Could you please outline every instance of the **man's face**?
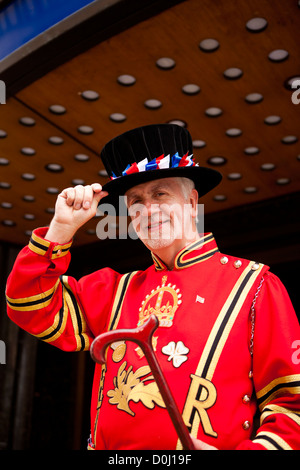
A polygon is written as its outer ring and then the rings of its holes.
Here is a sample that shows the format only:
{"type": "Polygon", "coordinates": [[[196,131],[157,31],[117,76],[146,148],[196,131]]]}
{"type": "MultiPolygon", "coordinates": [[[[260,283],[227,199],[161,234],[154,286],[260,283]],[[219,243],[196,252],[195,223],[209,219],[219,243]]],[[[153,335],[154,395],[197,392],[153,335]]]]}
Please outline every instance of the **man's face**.
{"type": "Polygon", "coordinates": [[[166,247],[179,240],[184,245],[186,241],[190,243],[195,235],[195,226],[194,221],[196,213],[197,197],[197,192],[192,190],[190,196],[185,195],[179,178],[165,178],[141,184],[130,189],[126,193],[128,211],[131,218],[133,227],[138,236],[149,249],[153,251],[166,247]]]}

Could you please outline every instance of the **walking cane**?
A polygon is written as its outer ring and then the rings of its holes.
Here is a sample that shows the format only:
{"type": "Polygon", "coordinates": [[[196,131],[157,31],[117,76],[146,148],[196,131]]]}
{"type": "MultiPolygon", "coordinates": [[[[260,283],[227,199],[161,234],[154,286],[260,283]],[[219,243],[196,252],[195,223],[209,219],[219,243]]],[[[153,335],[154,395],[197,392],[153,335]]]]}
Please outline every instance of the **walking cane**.
{"type": "Polygon", "coordinates": [[[91,346],[90,353],[95,362],[102,364],[106,363],[106,350],[109,345],[118,341],[125,340],[135,342],[142,350],[148,362],[150,368],[174,426],[184,450],[195,450],[194,446],[187,428],[179,411],[176,403],[152,347],[152,338],[154,331],[159,327],[159,321],[153,313],[146,322],[140,327],[133,329],[123,329],[110,331],[102,334],[95,338],[91,346]]]}

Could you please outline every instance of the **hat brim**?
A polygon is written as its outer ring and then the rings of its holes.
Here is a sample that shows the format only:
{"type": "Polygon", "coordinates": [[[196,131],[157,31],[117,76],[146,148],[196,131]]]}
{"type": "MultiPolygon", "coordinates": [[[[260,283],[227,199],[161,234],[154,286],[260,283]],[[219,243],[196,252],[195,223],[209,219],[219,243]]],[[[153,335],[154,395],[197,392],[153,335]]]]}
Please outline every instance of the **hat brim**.
{"type": "Polygon", "coordinates": [[[107,191],[108,195],[99,202],[101,203],[110,204],[114,206],[115,209],[118,209],[120,196],[124,196],[127,191],[133,187],[143,183],[158,179],[174,177],[183,177],[191,179],[195,183],[195,188],[198,192],[200,198],[217,186],[222,181],[222,175],[217,171],[209,168],[197,166],[181,167],[154,170],[150,170],[119,177],[107,183],[103,187],[103,191],[107,191]]]}

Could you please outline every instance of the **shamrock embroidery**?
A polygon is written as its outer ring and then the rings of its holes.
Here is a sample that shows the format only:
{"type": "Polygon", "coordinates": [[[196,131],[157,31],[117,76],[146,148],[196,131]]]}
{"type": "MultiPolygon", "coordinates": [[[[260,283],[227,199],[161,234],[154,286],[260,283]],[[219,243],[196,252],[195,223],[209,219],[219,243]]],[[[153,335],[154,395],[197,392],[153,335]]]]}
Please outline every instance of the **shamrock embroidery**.
{"type": "Polygon", "coordinates": [[[178,341],[176,344],[173,340],[170,343],[162,348],[162,353],[169,356],[168,361],[172,360],[173,364],[173,366],[177,368],[187,360],[189,358],[185,355],[189,353],[189,349],[186,347],[182,341],[178,341]]]}

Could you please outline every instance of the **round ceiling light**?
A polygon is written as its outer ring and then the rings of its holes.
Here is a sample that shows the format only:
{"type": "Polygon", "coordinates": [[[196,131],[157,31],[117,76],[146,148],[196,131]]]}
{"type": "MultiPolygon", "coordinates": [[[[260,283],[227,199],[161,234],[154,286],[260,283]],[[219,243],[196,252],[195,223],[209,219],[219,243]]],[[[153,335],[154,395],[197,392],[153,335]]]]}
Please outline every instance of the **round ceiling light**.
{"type": "Polygon", "coordinates": [[[209,117],[219,117],[223,113],[222,109],[221,109],[217,107],[211,107],[205,110],[205,114],[209,117]]]}
{"type": "Polygon", "coordinates": [[[167,57],[163,57],[159,59],[156,62],[157,67],[163,70],[170,70],[175,67],[176,63],[172,58],[167,57]]]}
{"type": "Polygon", "coordinates": [[[280,123],[282,119],[281,118],[280,116],[274,115],[270,115],[264,119],[264,123],[268,125],[276,125],[280,123]]]}
{"type": "Polygon", "coordinates": [[[237,137],[241,135],[242,135],[242,130],[237,128],[230,128],[232,129],[227,129],[226,132],[225,132],[228,137],[237,137]]]}
{"type": "Polygon", "coordinates": [[[252,104],[256,104],[261,102],[262,100],[263,102],[263,95],[259,93],[251,93],[247,95],[246,94],[245,100],[247,103],[252,104]]]}
{"type": "Polygon", "coordinates": [[[64,171],[64,169],[62,165],[55,163],[50,163],[45,166],[45,169],[48,171],[58,173],[64,171]]]}
{"type": "Polygon", "coordinates": [[[136,79],[134,76],[127,74],[122,74],[124,75],[120,75],[117,79],[117,81],[120,85],[127,86],[131,86],[135,84],[136,83],[136,79]]]}
{"type": "Polygon", "coordinates": [[[200,91],[200,87],[198,85],[194,84],[187,84],[182,87],[182,91],[184,94],[191,95],[195,95],[199,93],[200,91]]]}
{"type": "Polygon", "coordinates": [[[221,156],[212,156],[206,161],[211,165],[216,166],[220,166],[225,164],[227,163],[227,159],[225,157],[221,156]]]}
{"type": "Polygon", "coordinates": [[[125,115],[121,113],[112,113],[109,117],[111,121],[118,123],[122,123],[123,122],[127,119],[126,115],[125,115]]]}
{"type": "Polygon", "coordinates": [[[223,74],[225,78],[231,80],[235,80],[241,78],[243,74],[243,71],[239,68],[234,67],[230,68],[226,69],[223,74]]]}
{"type": "Polygon", "coordinates": [[[82,98],[88,101],[95,101],[99,99],[99,93],[93,90],[87,90],[83,92],[82,91],[81,96],[82,98]]]}
{"type": "Polygon", "coordinates": [[[208,53],[216,51],[220,46],[219,42],[215,39],[211,38],[207,38],[207,39],[202,40],[199,45],[200,49],[204,52],[208,52],[208,53]]]}
{"type": "Polygon", "coordinates": [[[264,18],[260,17],[256,17],[251,19],[246,23],[246,27],[248,31],[254,33],[258,33],[263,31],[267,28],[268,24],[267,20],[264,18]]]}
{"type": "Polygon", "coordinates": [[[62,115],[66,113],[66,108],[64,106],[55,104],[57,105],[52,105],[49,107],[49,111],[54,114],[58,115],[62,115]]]}
{"type": "Polygon", "coordinates": [[[162,102],[156,99],[149,99],[144,102],[144,106],[148,109],[154,110],[158,109],[162,107],[162,102]]]}
{"type": "Polygon", "coordinates": [[[273,62],[281,62],[285,60],[289,57],[289,55],[288,51],[281,49],[277,49],[279,50],[273,50],[273,51],[269,53],[268,58],[273,62]]]}

